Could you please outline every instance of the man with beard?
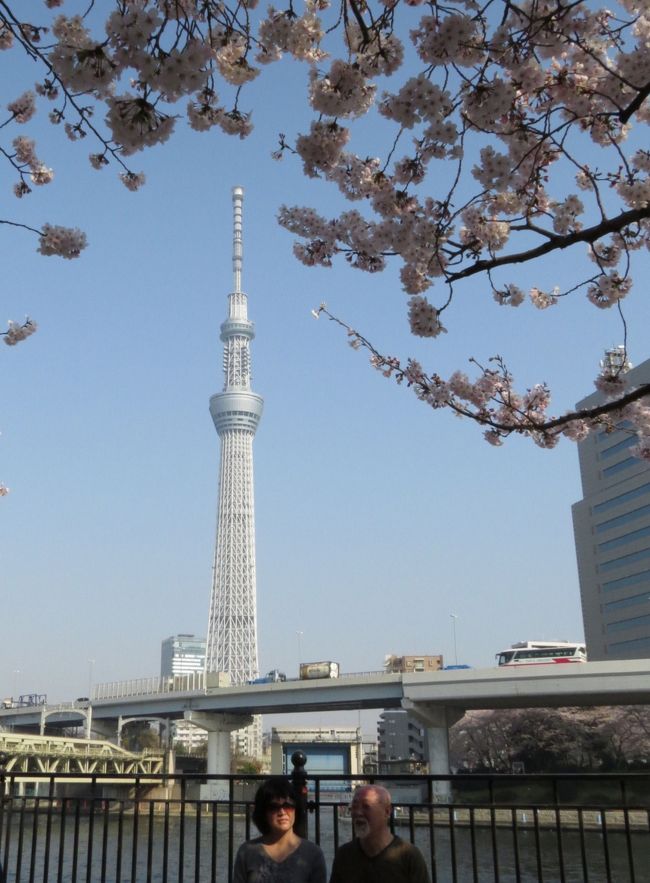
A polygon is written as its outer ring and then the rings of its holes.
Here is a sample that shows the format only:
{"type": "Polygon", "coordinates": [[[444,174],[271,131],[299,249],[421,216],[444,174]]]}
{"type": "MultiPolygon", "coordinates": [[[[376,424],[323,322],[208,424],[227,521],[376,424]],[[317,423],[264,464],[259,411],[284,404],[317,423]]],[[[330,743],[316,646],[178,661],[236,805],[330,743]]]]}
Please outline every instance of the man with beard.
{"type": "Polygon", "coordinates": [[[351,805],[351,815],[354,828],[355,839],[341,846],[337,851],[332,868],[330,883],[430,883],[430,877],[423,856],[414,845],[391,833],[388,824],[391,812],[391,800],[389,792],[383,787],[376,785],[364,785],[355,790],[351,805]]]}

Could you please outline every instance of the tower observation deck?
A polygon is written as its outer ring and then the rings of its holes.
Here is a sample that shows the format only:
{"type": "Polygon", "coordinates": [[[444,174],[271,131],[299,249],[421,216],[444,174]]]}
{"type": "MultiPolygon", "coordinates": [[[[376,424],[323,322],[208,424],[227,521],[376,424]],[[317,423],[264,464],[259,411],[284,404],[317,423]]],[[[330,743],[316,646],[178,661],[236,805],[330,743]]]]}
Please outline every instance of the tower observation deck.
{"type": "Polygon", "coordinates": [[[210,412],[221,441],[217,528],[206,652],[206,672],[229,672],[233,686],[258,676],[255,533],[253,477],[253,441],[263,410],[263,398],[251,390],[250,342],[254,337],[254,324],[248,319],[247,296],[241,289],[242,261],[242,222],[243,188],[234,186],[232,193],[234,220],[233,253],[233,290],[228,297],[228,316],[221,326],[220,338],[224,345],[223,364],[225,378],[223,390],[210,398],[210,412]]]}

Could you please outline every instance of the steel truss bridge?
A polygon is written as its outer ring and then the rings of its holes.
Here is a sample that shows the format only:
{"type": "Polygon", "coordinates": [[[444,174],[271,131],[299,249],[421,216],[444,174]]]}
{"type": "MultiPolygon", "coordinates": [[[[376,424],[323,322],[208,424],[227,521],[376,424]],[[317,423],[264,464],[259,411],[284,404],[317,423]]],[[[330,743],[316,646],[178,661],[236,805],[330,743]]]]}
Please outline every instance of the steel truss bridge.
{"type": "Polygon", "coordinates": [[[84,776],[93,775],[161,775],[164,771],[164,757],[162,753],[145,752],[141,754],[132,753],[107,741],[62,737],[30,735],[11,733],[0,733],[0,752],[5,754],[4,772],[24,777],[34,773],[45,774],[77,773],[84,776]]]}

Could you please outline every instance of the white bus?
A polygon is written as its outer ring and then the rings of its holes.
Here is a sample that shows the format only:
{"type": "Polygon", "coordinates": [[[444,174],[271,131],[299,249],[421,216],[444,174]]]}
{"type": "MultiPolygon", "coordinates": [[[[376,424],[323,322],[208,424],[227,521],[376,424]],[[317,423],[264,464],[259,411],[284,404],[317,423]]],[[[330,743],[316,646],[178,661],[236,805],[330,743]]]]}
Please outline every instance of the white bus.
{"type": "Polygon", "coordinates": [[[509,648],[496,654],[497,666],[510,666],[533,665],[556,663],[583,663],[587,661],[586,648],[584,644],[568,642],[527,641],[514,644],[509,648]]]}

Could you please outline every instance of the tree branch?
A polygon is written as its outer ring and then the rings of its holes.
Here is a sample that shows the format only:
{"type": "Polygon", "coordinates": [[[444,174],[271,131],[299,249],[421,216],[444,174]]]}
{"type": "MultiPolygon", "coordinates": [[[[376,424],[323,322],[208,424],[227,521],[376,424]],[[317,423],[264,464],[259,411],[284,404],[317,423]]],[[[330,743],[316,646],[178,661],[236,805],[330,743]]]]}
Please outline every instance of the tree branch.
{"type": "Polygon", "coordinates": [[[563,237],[557,237],[530,250],[485,260],[478,260],[470,266],[455,273],[450,274],[445,278],[449,282],[454,282],[503,266],[531,261],[558,250],[562,250],[581,242],[592,243],[610,234],[617,232],[632,224],[637,223],[650,217],[650,205],[640,209],[633,209],[622,213],[615,218],[605,220],[594,226],[586,228],[563,237]]]}

